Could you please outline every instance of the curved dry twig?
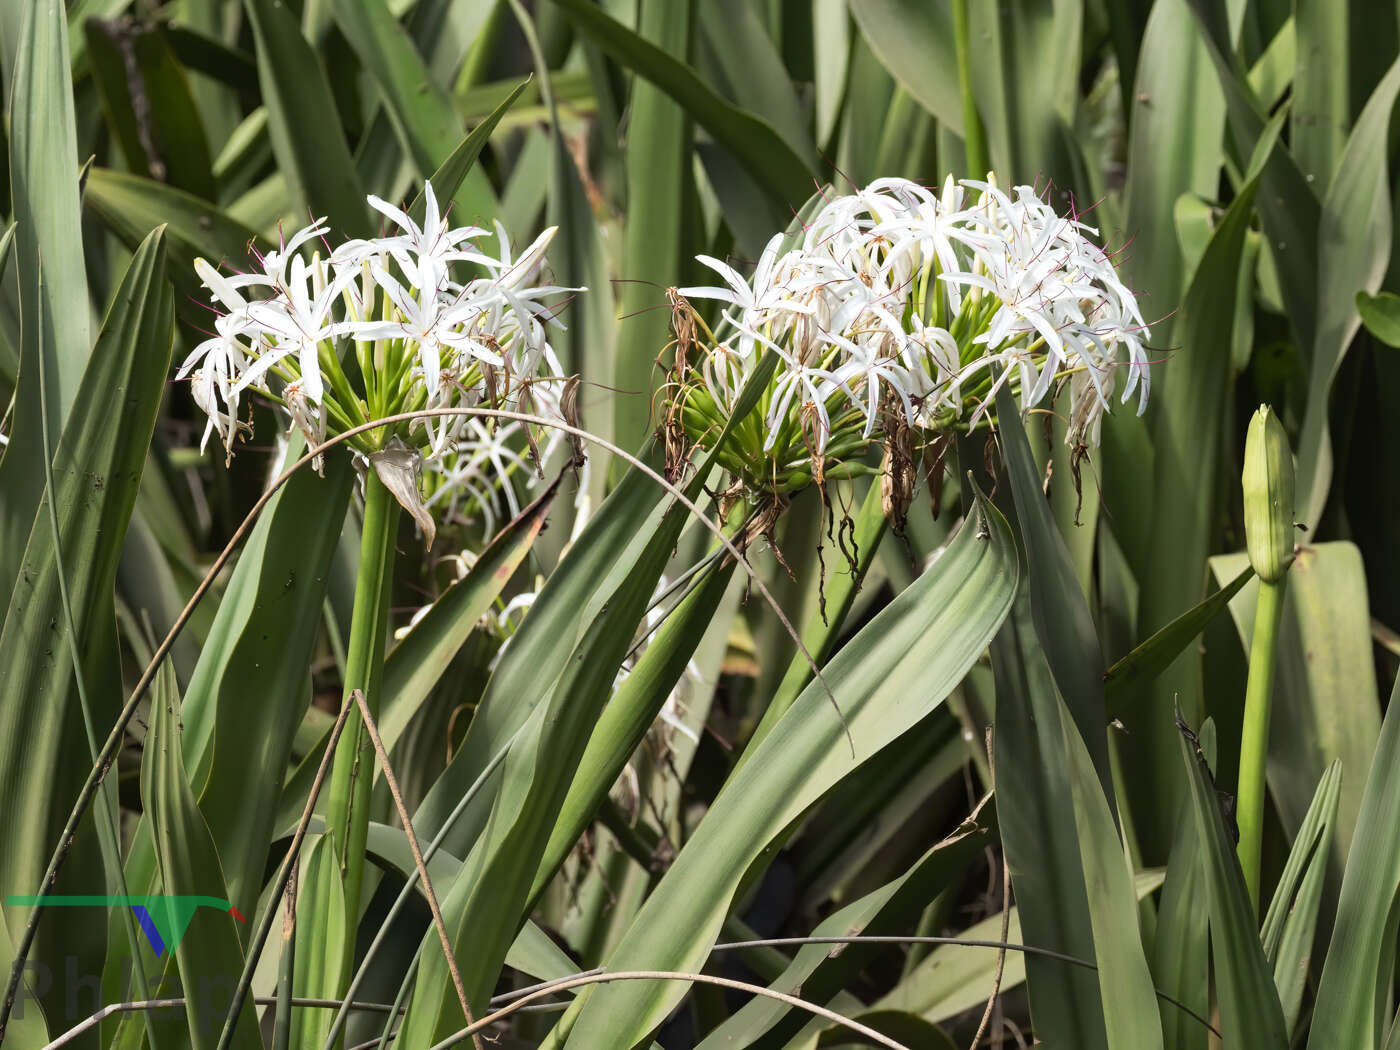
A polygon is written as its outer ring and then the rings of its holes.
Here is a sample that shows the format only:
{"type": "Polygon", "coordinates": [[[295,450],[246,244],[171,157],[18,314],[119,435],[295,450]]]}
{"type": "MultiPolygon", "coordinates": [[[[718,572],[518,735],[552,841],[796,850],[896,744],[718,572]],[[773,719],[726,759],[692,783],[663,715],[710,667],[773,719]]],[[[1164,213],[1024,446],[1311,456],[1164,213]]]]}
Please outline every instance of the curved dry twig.
{"type": "MultiPolygon", "coordinates": [[[[173,997],[153,1000],[140,1000],[110,1004],[91,1015],[44,1046],[41,1050],[56,1050],[75,1041],[78,1037],[96,1027],[107,1018],[119,1013],[168,1009],[187,1006],[187,997],[173,997]]],[[[292,1005],[301,1008],[314,1008],[331,1009],[340,1006],[340,1000],[293,996],[291,1000],[292,1005]]],[[[393,1013],[393,1008],[388,1004],[373,1002],[356,1001],[352,1005],[352,1009],[365,1012],[386,1014],[393,1013]]],[[[277,997],[255,997],[255,1003],[260,1006],[276,1005],[277,997]]]]}
{"type": "Polygon", "coordinates": [[[458,1045],[489,1025],[513,1013],[534,999],[579,986],[628,980],[677,981],[708,984],[774,999],[856,1032],[878,1045],[895,1050],[910,1050],[906,1046],[869,1027],[822,1006],[767,987],[713,975],[675,971],[658,971],[638,970],[594,973],[567,978],[553,983],[552,987],[542,988],[525,995],[432,1046],[428,1050],[443,1050],[458,1045]]]}

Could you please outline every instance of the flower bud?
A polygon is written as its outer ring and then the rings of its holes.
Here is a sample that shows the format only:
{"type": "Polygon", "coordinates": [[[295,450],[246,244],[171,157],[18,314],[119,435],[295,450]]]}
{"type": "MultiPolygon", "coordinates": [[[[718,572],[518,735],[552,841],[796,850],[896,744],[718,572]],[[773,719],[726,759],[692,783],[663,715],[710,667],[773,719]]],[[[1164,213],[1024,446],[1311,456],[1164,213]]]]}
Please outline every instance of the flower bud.
{"type": "Polygon", "coordinates": [[[1244,516],[1248,554],[1253,568],[1262,581],[1274,583],[1281,579],[1293,557],[1294,469],[1288,438],[1275,412],[1266,404],[1255,413],[1248,428],[1242,477],[1244,516]]]}

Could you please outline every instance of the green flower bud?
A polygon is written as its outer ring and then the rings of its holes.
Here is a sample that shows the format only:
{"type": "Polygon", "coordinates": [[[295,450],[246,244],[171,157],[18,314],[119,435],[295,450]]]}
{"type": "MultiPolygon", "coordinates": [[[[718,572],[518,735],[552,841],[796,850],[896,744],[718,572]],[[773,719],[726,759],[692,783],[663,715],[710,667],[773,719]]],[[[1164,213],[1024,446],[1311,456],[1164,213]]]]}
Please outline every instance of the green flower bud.
{"type": "Polygon", "coordinates": [[[1294,466],[1287,436],[1275,412],[1265,404],[1254,415],[1248,428],[1242,477],[1245,531],[1250,562],[1260,579],[1271,584],[1280,580],[1293,558],[1294,466]]]}

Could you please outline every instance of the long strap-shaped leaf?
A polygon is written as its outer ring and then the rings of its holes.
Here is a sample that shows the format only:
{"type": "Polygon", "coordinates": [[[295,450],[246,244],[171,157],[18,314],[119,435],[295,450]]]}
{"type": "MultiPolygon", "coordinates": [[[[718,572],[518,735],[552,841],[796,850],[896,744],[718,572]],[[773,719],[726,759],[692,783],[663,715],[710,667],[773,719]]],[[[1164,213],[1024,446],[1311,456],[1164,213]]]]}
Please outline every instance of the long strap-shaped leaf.
{"type": "Polygon", "coordinates": [[[1393,924],[1389,922],[1400,887],[1400,678],[1391,693],[1388,711],[1372,761],[1338,901],[1336,919],[1314,1006],[1308,1050],[1322,1050],[1340,1045],[1360,1050],[1373,1050],[1381,1044],[1379,1005],[1386,1002],[1396,951],[1393,924]]]}
{"type": "MultiPolygon", "coordinates": [[[[781,830],[843,778],[934,709],[979,656],[1008,612],[1017,578],[1014,548],[1006,521],[983,499],[931,571],[900,595],[838,653],[823,673],[840,703],[850,737],[819,682],[810,685],[749,762],[730,779],[607,963],[609,967],[660,966],[694,970],[712,946],[744,872],[781,830]]],[[[557,1047],[567,1038],[573,1047],[633,1046],[657,1025],[685,992],[683,984],[617,986],[600,989],[574,1008],[545,1045],[557,1047]]]]}
{"type": "Polygon", "coordinates": [[[10,445],[0,464],[0,594],[9,593],[44,485],[41,452],[37,353],[48,354],[47,384],[50,426],[56,431],[67,418],[92,348],[86,276],[79,223],[78,166],[65,11],[62,0],[35,0],[27,4],[8,100],[11,116],[9,162],[15,236],[16,269],[20,293],[22,334],[20,382],[10,445]],[[45,310],[38,308],[41,293],[48,299],[45,310]],[[41,259],[44,277],[42,290],[38,278],[41,259]]]}
{"type": "MultiPolygon", "coordinates": [[[[1283,1050],[1289,1045],[1273,976],[1264,954],[1234,843],[1226,830],[1204,757],[1193,739],[1182,732],[1179,743],[1202,849],[1210,919],[1211,944],[1224,1045],[1270,1050],[1283,1050]]],[[[1337,1030],[1329,1029],[1329,1046],[1363,1046],[1351,1041],[1330,1042],[1337,1030]]],[[[1317,1017],[1312,1031],[1319,1032],[1317,1017]]]]}
{"type": "MultiPolygon", "coordinates": [[[[163,276],[165,254],[162,230],[152,234],[133,258],[108,315],[54,458],[55,500],[79,650],[87,667],[99,671],[88,681],[107,684],[114,653],[112,598],[117,563],[145,461],[169,362],[173,324],[173,295],[163,276]]],[[[78,793],[83,774],[58,760],[66,737],[81,754],[81,734],[73,704],[75,680],[66,647],[71,643],[62,611],[54,537],[46,516],[36,514],[0,637],[0,819],[8,829],[7,847],[0,855],[0,883],[18,893],[36,888],[62,824],[55,813],[78,793]]],[[[108,689],[95,701],[94,724],[102,724],[108,689]]],[[[78,866],[68,876],[72,880],[92,877],[78,866]]],[[[12,930],[30,919],[11,912],[12,930]]],[[[88,921],[76,936],[88,938],[93,925],[88,921]]]]}

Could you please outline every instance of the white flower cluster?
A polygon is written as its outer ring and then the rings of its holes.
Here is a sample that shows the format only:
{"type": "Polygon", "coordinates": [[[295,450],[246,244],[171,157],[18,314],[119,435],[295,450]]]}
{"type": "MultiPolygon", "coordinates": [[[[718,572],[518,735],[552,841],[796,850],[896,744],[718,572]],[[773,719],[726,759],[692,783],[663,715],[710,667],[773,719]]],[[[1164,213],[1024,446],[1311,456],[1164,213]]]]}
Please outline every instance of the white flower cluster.
{"type": "Polygon", "coordinates": [[[875,430],[886,394],[898,403],[911,427],[940,428],[959,422],[975,426],[1000,384],[1014,379],[1024,411],[1043,400],[1059,378],[1072,377],[1071,442],[1097,443],[1099,422],[1114,388],[1114,368],[1127,365],[1122,400],[1138,388],[1140,412],[1148,395],[1147,331],[1134,296],[1118,278],[1108,254],[1088,238],[1098,232],[1074,218],[1061,217],[1027,185],[1005,192],[992,183],[949,178],[938,195],[913,181],[889,178],[828,202],[811,221],[797,245],[782,252],[782,234],[770,240],[748,281],[722,260],[698,257],[723,278],[725,286],[681,288],[682,296],[720,300],[732,332],[700,361],[701,380],[718,406],[729,409],[766,348],[782,359],[767,396],[766,450],[798,429],[821,456],[832,431],[832,415],[850,407],[864,417],[864,438],[875,430]],[[1002,367],[999,380],[990,375],[993,364],[1002,367]],[[792,425],[794,407],[803,421],[792,425]]]}
{"type": "MultiPolygon", "coordinates": [[[[240,398],[252,389],[284,405],[294,423],[313,445],[362,423],[401,412],[482,404],[509,408],[533,382],[564,382],[545,330],[555,320],[544,298],[570,289],[533,284],[555,230],[551,228],[515,257],[505,230],[496,224],[496,252],[476,245],[489,232],[477,226],[451,228],[429,184],[422,226],[393,205],[371,195],[367,201],[398,230],[380,238],[351,240],[330,251],[324,220],[318,220],[260,258],[260,270],[226,277],[202,259],[194,264],[216,307],[213,335],[195,348],[179,369],[178,378],[190,377],[193,397],[208,417],[203,443],[218,430],[229,453],[240,430],[240,398]],[[329,253],[305,258],[300,250],[319,240],[329,253]],[[360,376],[349,379],[351,345],[360,376]],[[470,280],[456,281],[453,268],[471,272],[470,280]]],[[[465,416],[422,420],[422,449],[431,460],[441,456],[470,427],[465,416]]]]}

